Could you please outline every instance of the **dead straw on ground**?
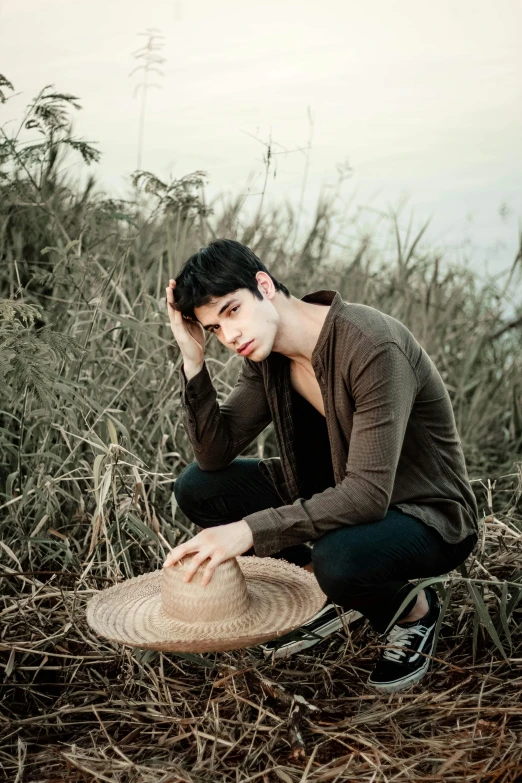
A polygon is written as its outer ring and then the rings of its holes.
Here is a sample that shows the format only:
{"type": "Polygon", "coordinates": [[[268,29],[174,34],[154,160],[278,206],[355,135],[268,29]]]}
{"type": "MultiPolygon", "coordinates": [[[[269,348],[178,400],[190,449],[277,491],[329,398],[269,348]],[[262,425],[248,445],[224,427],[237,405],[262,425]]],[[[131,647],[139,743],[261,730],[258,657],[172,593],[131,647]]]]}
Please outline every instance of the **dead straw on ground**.
{"type": "MultiPolygon", "coordinates": [[[[483,522],[481,542],[467,563],[466,576],[454,571],[444,588],[453,587],[431,669],[422,682],[402,694],[382,695],[371,691],[364,683],[383,642],[362,619],[306,651],[283,661],[263,661],[250,649],[205,655],[166,654],[122,647],[97,638],[85,623],[84,604],[94,590],[103,588],[111,581],[85,573],[19,573],[15,567],[2,569],[1,712],[0,766],[5,780],[32,783],[100,781],[149,783],[258,780],[267,783],[414,781],[516,782],[522,775],[522,642],[520,627],[522,606],[513,605],[506,624],[501,619],[502,583],[516,578],[522,554],[521,519],[514,512],[490,514],[483,522]],[[504,659],[477,618],[469,583],[479,588],[506,655],[504,659]]],[[[514,581],[507,594],[508,601],[522,594],[514,581]]]]}

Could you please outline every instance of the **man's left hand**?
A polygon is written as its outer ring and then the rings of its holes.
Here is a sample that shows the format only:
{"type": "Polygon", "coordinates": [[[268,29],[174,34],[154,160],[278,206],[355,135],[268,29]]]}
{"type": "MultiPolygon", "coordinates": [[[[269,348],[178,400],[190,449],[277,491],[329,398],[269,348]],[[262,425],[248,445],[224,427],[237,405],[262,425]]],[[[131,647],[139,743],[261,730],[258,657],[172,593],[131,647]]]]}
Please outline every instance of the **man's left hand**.
{"type": "Polygon", "coordinates": [[[209,560],[200,584],[205,585],[209,583],[216,567],[224,561],[242,554],[253,546],[253,534],[246,521],[241,520],[231,523],[207,528],[201,531],[190,540],[172,549],[166,557],[163,567],[169,567],[188,554],[194,553],[192,560],[185,570],[184,581],[188,583],[199,567],[205,560],[209,560]]]}

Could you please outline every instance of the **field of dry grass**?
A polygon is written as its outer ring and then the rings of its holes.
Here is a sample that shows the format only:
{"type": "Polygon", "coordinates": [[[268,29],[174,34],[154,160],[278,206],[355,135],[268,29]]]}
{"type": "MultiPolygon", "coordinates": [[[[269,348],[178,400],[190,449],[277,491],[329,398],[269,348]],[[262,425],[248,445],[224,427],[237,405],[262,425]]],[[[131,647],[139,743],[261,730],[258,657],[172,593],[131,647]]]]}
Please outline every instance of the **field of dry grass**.
{"type": "MultiPolygon", "coordinates": [[[[93,164],[97,157],[70,134],[68,97],[44,94],[22,121],[41,136],[39,147],[3,131],[0,155],[0,778],[17,783],[102,782],[117,783],[367,781],[471,781],[511,783],[522,779],[522,437],[520,252],[507,279],[484,281],[427,247],[398,215],[379,216],[373,226],[340,216],[337,193],[321,201],[305,236],[296,236],[296,214],[286,205],[245,219],[241,200],[206,205],[200,172],[166,184],[146,174],[137,177],[133,199],[117,202],[98,192],[93,179],[80,187],[68,181],[60,168],[64,148],[93,164]],[[170,481],[194,456],[179,418],[179,356],[166,319],[164,287],[190,252],[218,236],[234,238],[250,246],[295,297],[322,288],[338,289],[345,300],[374,306],[406,323],[432,357],[448,387],[481,515],[481,542],[465,567],[437,586],[445,609],[436,655],[428,676],[410,691],[386,697],[369,691],[364,683],[382,642],[362,620],[287,661],[271,664],[247,650],[205,655],[167,654],[121,648],[96,638],[85,623],[85,603],[93,591],[160,566],[167,549],[197,531],[176,507],[170,481]]],[[[220,401],[235,383],[241,358],[229,354],[209,335],[207,360],[220,401]]],[[[269,457],[277,452],[271,425],[244,453],[269,457]]],[[[0,99],[10,88],[0,80],[0,99]]]]}

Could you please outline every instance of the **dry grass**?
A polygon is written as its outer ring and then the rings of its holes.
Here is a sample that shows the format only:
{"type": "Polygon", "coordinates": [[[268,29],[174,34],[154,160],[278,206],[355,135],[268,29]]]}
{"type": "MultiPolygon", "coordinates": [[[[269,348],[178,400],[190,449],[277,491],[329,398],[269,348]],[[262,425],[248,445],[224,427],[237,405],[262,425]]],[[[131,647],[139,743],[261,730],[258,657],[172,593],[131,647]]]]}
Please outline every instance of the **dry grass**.
{"type": "MultiPolygon", "coordinates": [[[[511,783],[522,778],[522,642],[520,627],[522,605],[511,613],[508,623],[512,646],[505,661],[475,621],[477,613],[462,575],[451,574],[454,592],[446,613],[433,665],[423,681],[404,693],[384,696],[368,690],[365,681],[383,641],[362,620],[302,653],[274,664],[262,660],[249,650],[200,655],[165,654],[120,647],[96,638],[85,623],[84,606],[91,592],[113,581],[85,573],[17,573],[18,569],[3,568],[3,582],[1,658],[2,662],[0,767],[5,780],[32,783],[95,781],[157,783],[260,780],[264,783],[316,781],[470,781],[511,783]]],[[[510,511],[489,516],[483,525],[480,546],[468,562],[468,578],[485,587],[484,600],[508,651],[509,645],[500,618],[502,581],[513,578],[522,563],[521,517],[510,511]]],[[[68,535],[81,537],[81,523],[68,535]]],[[[522,589],[512,588],[508,594],[522,596],[522,589]]]]}
{"type": "MultiPolygon", "coordinates": [[[[508,279],[483,282],[425,246],[400,216],[377,217],[373,225],[342,218],[338,193],[321,202],[303,240],[296,239],[299,219],[290,208],[259,212],[253,221],[242,218],[240,198],[209,214],[201,200],[199,176],[183,178],[167,188],[152,177],[147,180],[156,211],[146,214],[141,202],[119,203],[96,194],[93,179],[80,192],[59,173],[57,150],[72,143],[61,120],[70,96],[42,96],[39,116],[43,143],[34,148],[15,141],[3,144],[0,159],[0,494],[0,777],[11,783],[92,783],[171,783],[349,781],[371,783],[441,780],[511,783],[522,779],[521,537],[522,357],[520,350],[522,254],[519,250],[508,279]],[[123,649],[96,639],[85,624],[84,606],[92,591],[159,566],[167,549],[196,531],[172,503],[171,480],[194,456],[179,417],[179,356],[167,323],[163,288],[191,252],[218,236],[234,238],[250,246],[295,297],[320,288],[336,288],[345,300],[375,306],[406,324],[434,360],[448,388],[482,518],[480,547],[471,559],[467,574],[456,572],[439,590],[449,598],[433,667],[421,683],[406,693],[384,697],[368,690],[364,682],[382,643],[363,622],[274,667],[248,651],[188,656],[123,649]],[[27,304],[38,309],[40,317],[32,326],[21,318],[27,304]]],[[[237,376],[239,357],[225,355],[217,341],[210,338],[206,355],[220,402],[225,399],[237,376]]],[[[271,424],[244,455],[272,456],[278,452],[271,424]]],[[[92,148],[78,147],[85,160],[96,159],[92,148]]]]}

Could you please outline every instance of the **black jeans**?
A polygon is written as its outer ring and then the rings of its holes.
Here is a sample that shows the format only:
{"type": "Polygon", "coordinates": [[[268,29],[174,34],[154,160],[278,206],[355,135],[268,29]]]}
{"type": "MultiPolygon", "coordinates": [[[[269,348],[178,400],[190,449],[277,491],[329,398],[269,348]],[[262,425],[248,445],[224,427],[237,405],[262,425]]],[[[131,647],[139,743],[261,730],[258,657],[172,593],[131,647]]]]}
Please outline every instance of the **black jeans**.
{"type": "MultiPolygon", "coordinates": [[[[288,547],[270,556],[284,559],[301,566],[313,562],[315,575],[321,588],[330,600],[346,609],[356,609],[367,618],[376,631],[383,632],[411,588],[408,580],[441,575],[455,568],[465,560],[478,540],[474,533],[457,544],[446,543],[438,532],[421,521],[391,506],[383,519],[369,524],[349,525],[327,532],[313,542],[313,549],[306,544],[288,547]]],[[[252,458],[236,458],[228,467],[217,471],[202,471],[195,461],[185,468],[174,483],[174,493],[179,506],[188,519],[203,528],[239,521],[246,515],[270,507],[275,508],[284,505],[272,484],[258,468],[259,460],[252,458]]],[[[415,597],[401,614],[401,618],[407,616],[415,604],[415,597]]],[[[255,554],[252,547],[245,555],[255,554]]]]}

